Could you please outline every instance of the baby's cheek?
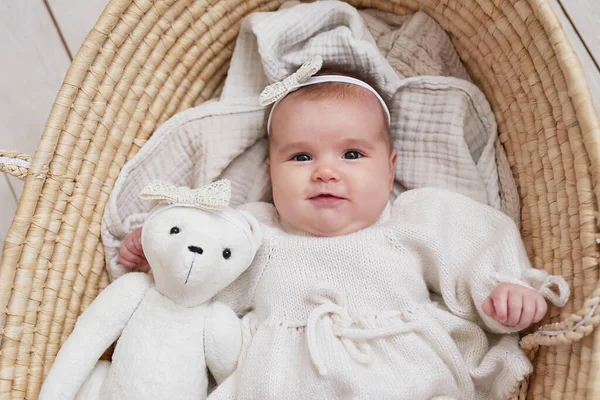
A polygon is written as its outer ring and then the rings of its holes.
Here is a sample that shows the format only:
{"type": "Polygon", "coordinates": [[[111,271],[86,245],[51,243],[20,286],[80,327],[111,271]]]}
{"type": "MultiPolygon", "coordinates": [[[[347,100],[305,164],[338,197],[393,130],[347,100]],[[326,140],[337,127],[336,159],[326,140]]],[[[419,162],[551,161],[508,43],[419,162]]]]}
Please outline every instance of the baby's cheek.
{"type": "Polygon", "coordinates": [[[296,216],[295,208],[293,202],[286,198],[285,194],[276,197],[274,192],[274,203],[276,208],[278,212],[283,218],[285,220],[292,222],[295,220],[295,214],[296,216]]]}
{"type": "Polygon", "coordinates": [[[373,168],[367,171],[361,176],[360,181],[363,191],[368,193],[376,197],[380,196],[384,197],[389,196],[390,188],[390,170],[382,165],[376,168],[373,168]]]}
{"type": "Polygon", "coordinates": [[[277,209],[284,208],[288,206],[292,201],[300,196],[299,189],[300,182],[298,179],[291,177],[283,178],[285,177],[280,177],[272,182],[272,186],[273,198],[277,209]]]}
{"type": "Polygon", "coordinates": [[[379,171],[379,175],[376,177],[367,178],[367,183],[365,183],[363,198],[365,198],[364,207],[368,209],[370,213],[374,213],[378,216],[383,210],[389,201],[389,197],[391,192],[389,173],[379,171]]]}

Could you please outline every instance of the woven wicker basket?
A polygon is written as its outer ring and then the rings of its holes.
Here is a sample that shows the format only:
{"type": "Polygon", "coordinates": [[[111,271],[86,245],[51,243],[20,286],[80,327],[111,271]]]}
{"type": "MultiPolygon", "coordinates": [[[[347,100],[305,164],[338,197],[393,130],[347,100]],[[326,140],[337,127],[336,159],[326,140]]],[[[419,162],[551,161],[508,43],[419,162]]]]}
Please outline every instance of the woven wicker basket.
{"type": "MultiPolygon", "coordinates": [[[[100,221],[111,190],[124,163],[134,155],[157,127],[177,112],[216,96],[220,92],[241,20],[252,11],[277,9],[282,1],[204,0],[112,0],[76,55],[57,96],[40,143],[33,158],[6,151],[0,153],[0,170],[25,178],[25,188],[7,238],[0,267],[0,315],[4,320],[0,357],[0,399],[35,398],[61,344],[71,332],[79,314],[108,283],[100,234],[100,221]]],[[[522,234],[534,266],[566,277],[574,296],[563,310],[552,309],[545,322],[558,322],[564,333],[548,336],[533,334],[522,341],[530,351],[536,370],[516,395],[522,398],[600,399],[600,333],[590,334],[600,320],[597,247],[600,162],[600,126],[582,70],[560,24],[547,0],[364,0],[351,4],[403,14],[424,10],[447,30],[465,65],[490,102],[497,118],[500,138],[506,150],[522,201],[522,234]]]]}

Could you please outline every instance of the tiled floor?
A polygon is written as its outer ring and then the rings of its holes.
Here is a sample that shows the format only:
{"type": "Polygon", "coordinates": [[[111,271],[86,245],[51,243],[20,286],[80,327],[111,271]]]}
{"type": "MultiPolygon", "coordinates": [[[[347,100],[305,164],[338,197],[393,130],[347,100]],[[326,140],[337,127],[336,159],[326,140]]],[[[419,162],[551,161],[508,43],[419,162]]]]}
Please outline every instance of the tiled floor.
{"type": "MultiPolygon", "coordinates": [[[[30,154],[34,152],[56,94],[71,60],[88,32],[109,0],[21,0],[0,2],[0,54],[4,55],[0,68],[0,143],[2,149],[14,149],[30,154]]],[[[597,21],[600,21],[600,0],[550,0],[562,23],[583,65],[596,106],[600,111],[600,32],[597,21]]],[[[22,184],[12,177],[0,176],[0,243],[3,243],[10,224],[13,218],[22,189],[22,184]]]]}

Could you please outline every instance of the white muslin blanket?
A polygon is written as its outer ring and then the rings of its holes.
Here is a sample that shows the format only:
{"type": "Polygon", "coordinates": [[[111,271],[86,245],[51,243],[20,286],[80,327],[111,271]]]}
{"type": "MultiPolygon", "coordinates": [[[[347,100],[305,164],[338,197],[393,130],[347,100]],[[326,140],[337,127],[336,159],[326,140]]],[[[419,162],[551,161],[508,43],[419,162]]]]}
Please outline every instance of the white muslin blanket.
{"type": "Polygon", "coordinates": [[[497,128],[493,113],[482,92],[472,84],[447,35],[435,21],[422,12],[405,16],[396,16],[372,10],[359,11],[348,4],[336,1],[323,1],[309,4],[287,3],[278,11],[250,14],[242,24],[221,97],[175,115],[159,128],[142,148],[123,168],[108,202],[102,222],[102,237],[111,281],[126,272],[117,262],[119,246],[126,235],[143,223],[151,205],[137,198],[141,190],[152,179],[161,179],[179,186],[198,187],[222,177],[232,181],[232,207],[248,202],[270,201],[270,186],[265,163],[267,147],[264,125],[264,110],[258,103],[259,94],[266,85],[285,78],[312,56],[321,55],[325,66],[340,64],[351,65],[367,72],[394,100],[391,129],[398,158],[394,198],[403,190],[424,187],[435,187],[449,189],[505,212],[518,223],[519,217],[518,195],[502,148],[497,141],[497,128]]]}

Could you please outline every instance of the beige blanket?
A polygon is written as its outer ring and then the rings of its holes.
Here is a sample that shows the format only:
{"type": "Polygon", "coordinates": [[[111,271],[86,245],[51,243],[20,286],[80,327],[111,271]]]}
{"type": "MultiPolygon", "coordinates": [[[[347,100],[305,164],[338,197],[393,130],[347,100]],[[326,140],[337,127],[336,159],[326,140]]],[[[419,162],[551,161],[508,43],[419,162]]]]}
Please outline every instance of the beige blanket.
{"type": "Polygon", "coordinates": [[[335,63],[352,64],[365,70],[393,96],[396,106],[391,110],[393,142],[398,151],[397,178],[393,198],[406,189],[430,186],[453,190],[508,213],[515,221],[519,220],[518,196],[502,148],[497,143],[497,129],[493,114],[482,92],[472,84],[447,35],[436,22],[422,12],[406,16],[395,16],[371,10],[359,11],[344,2],[323,1],[309,4],[286,3],[280,11],[252,14],[243,22],[221,97],[174,116],[158,129],[137,155],[124,166],[109,200],[102,223],[102,236],[111,280],[126,272],[117,262],[119,246],[126,234],[143,223],[150,205],[138,199],[139,192],[151,179],[161,179],[180,185],[196,187],[224,177],[232,181],[232,206],[248,202],[270,200],[270,187],[265,165],[266,149],[263,108],[258,105],[258,95],[267,84],[285,78],[313,55],[321,55],[327,64],[335,63]]]}

